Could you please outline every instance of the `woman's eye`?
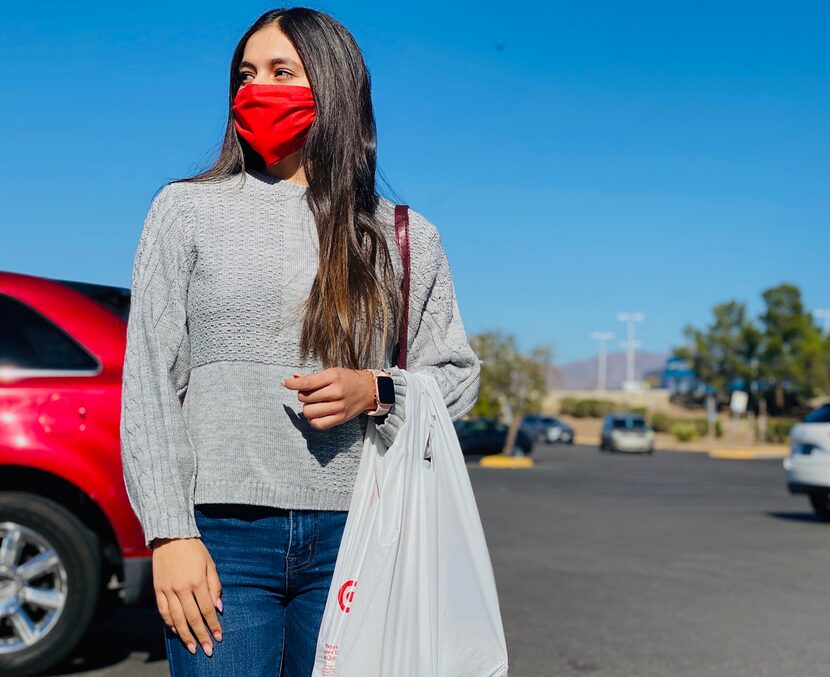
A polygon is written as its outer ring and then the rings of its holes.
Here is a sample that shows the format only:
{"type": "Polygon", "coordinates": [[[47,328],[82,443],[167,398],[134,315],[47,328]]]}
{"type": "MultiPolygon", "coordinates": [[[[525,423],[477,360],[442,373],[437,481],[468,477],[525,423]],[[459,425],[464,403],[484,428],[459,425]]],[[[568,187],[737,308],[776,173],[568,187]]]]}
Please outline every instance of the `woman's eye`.
{"type": "Polygon", "coordinates": [[[290,71],[288,71],[284,69],[277,69],[274,73],[278,76],[281,74],[285,74],[290,77],[291,75],[290,71]]]}

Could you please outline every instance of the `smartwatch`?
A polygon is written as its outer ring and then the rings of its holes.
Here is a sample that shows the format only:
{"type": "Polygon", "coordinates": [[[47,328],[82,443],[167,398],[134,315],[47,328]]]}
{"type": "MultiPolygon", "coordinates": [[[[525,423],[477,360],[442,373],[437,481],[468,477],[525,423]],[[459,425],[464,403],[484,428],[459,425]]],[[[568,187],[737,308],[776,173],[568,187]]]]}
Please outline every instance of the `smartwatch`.
{"type": "Polygon", "coordinates": [[[375,379],[374,408],[365,412],[369,415],[376,416],[383,416],[390,410],[395,401],[394,381],[390,373],[382,369],[363,369],[370,372],[374,375],[375,379]]]}

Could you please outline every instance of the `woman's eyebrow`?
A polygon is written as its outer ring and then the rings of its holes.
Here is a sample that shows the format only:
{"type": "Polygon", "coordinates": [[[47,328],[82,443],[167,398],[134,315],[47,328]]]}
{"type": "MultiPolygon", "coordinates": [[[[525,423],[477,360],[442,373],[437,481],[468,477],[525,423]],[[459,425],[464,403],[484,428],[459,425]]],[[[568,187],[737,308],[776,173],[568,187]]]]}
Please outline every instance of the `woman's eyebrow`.
{"type": "MultiPolygon", "coordinates": [[[[278,65],[287,65],[295,68],[299,68],[301,67],[299,63],[292,59],[287,57],[276,57],[269,60],[269,65],[272,67],[278,65]]],[[[242,61],[239,65],[239,69],[247,67],[255,69],[255,66],[251,63],[247,61],[242,61]]]]}

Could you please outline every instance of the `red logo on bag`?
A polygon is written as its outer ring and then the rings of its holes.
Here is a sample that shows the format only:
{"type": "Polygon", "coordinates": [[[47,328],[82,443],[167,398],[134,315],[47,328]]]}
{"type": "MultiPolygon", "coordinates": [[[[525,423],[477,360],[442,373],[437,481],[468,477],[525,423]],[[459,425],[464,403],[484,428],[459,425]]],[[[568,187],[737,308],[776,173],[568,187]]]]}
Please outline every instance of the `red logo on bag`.
{"type": "Polygon", "coordinates": [[[354,596],[354,589],[358,583],[354,580],[347,580],[340,588],[338,592],[338,602],[341,608],[345,613],[349,613],[354,596]]]}

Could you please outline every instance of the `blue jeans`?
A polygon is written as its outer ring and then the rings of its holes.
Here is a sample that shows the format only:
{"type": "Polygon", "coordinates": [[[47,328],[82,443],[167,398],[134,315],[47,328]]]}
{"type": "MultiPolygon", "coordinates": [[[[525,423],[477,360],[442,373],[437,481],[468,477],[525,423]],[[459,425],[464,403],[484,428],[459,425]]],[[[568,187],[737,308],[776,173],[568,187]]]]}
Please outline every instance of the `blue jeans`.
{"type": "Polygon", "coordinates": [[[348,511],[302,510],[228,504],[203,504],[196,506],[195,516],[202,540],[215,562],[222,587],[223,613],[219,615],[224,641],[214,642],[213,656],[207,657],[200,646],[194,656],[178,637],[164,624],[164,633],[171,676],[310,677],[313,668],[317,638],[348,511]]]}

